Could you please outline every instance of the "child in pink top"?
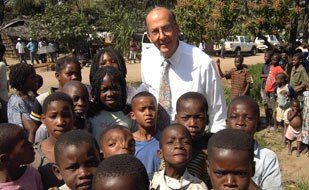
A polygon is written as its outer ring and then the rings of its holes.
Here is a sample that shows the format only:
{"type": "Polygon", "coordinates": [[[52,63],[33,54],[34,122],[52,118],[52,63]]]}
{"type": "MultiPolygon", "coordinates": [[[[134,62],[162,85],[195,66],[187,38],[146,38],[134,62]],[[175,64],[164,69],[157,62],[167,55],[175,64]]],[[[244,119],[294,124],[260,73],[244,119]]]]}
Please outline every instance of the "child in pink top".
{"type": "Polygon", "coordinates": [[[26,134],[23,129],[14,124],[2,123],[0,126],[0,189],[3,190],[43,190],[43,186],[42,184],[40,175],[38,171],[32,167],[26,166],[24,165],[32,163],[34,159],[34,150],[31,143],[27,140],[26,134]]]}

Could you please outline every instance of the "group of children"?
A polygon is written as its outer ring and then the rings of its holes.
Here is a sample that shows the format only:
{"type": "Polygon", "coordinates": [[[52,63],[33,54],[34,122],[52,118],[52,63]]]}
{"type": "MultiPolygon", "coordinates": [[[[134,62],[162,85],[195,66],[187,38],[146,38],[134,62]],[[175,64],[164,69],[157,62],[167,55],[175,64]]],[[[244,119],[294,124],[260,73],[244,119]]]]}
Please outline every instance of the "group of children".
{"type": "Polygon", "coordinates": [[[14,96],[18,96],[18,100],[9,101],[8,113],[13,112],[14,116],[8,115],[10,124],[6,123],[0,125],[0,188],[19,189],[59,189],[63,190],[88,189],[133,189],[137,190],[156,189],[212,189],[216,190],[228,188],[245,189],[281,189],[281,175],[278,159],[274,152],[260,146],[252,139],[259,124],[259,108],[257,102],[251,98],[246,96],[235,97],[229,106],[227,118],[227,129],[214,134],[204,132],[209,121],[207,101],[202,94],[195,92],[187,92],[177,100],[175,122],[161,131],[156,128],[157,116],[157,100],[150,92],[136,92],[132,87],[128,87],[125,80],[126,68],[123,59],[119,53],[110,49],[105,49],[97,54],[93,62],[90,74],[91,86],[86,86],[81,83],[81,68],[79,64],[74,58],[66,57],[57,60],[55,77],[59,82],[59,88],[50,90],[36,97],[29,96],[27,92],[37,89],[37,80],[35,71],[31,65],[21,64],[14,65],[9,74],[17,78],[10,78],[11,87],[16,89],[14,96]],[[19,123],[14,122],[17,118],[19,123]]]}
{"type": "Polygon", "coordinates": [[[308,113],[309,101],[309,82],[307,73],[302,62],[302,54],[298,53],[295,54],[292,59],[292,65],[281,64],[287,61],[281,58],[281,54],[270,50],[271,51],[266,52],[264,57],[265,61],[262,72],[261,78],[263,81],[261,92],[262,100],[264,107],[268,127],[271,131],[276,130],[280,125],[282,128],[282,145],[285,146],[288,142],[288,155],[292,155],[292,150],[291,145],[293,141],[297,140],[297,157],[300,157],[301,145],[303,142],[307,148],[303,152],[304,154],[308,152],[309,140],[309,127],[308,122],[306,123],[308,113]],[[273,127],[271,127],[271,121],[272,117],[274,121],[273,127]]]}

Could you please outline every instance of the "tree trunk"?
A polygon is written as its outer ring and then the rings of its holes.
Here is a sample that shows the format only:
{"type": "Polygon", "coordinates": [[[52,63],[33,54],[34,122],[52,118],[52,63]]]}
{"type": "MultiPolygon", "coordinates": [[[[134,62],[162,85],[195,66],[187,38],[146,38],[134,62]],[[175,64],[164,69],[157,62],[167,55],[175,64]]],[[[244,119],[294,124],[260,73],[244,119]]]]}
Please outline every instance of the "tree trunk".
{"type": "MultiPolygon", "coordinates": [[[[291,25],[290,36],[289,42],[292,46],[291,52],[289,52],[293,55],[295,51],[296,47],[297,30],[298,26],[298,17],[300,16],[296,16],[292,21],[291,25]]],[[[298,7],[299,5],[299,0],[295,0],[294,3],[294,8],[298,7]]]]}

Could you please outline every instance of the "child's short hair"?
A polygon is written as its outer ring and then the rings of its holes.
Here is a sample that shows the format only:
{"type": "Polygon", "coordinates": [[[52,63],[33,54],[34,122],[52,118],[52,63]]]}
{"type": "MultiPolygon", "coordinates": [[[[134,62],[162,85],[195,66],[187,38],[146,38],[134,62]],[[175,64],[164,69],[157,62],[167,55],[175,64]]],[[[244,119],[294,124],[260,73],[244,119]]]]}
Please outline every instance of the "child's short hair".
{"type": "Polygon", "coordinates": [[[297,57],[298,60],[303,60],[303,56],[302,53],[297,53],[293,55],[293,57],[297,57]]]}
{"type": "Polygon", "coordinates": [[[8,123],[1,123],[0,126],[0,154],[6,154],[11,153],[11,152],[14,148],[18,142],[16,142],[16,132],[17,132],[21,131],[21,127],[18,126],[14,124],[8,123]]]}
{"type": "Polygon", "coordinates": [[[69,64],[71,63],[75,63],[80,69],[81,71],[81,67],[80,64],[76,58],[74,57],[64,56],[66,57],[63,57],[57,60],[56,63],[55,71],[59,73],[62,70],[69,64]]]}
{"type": "Polygon", "coordinates": [[[295,98],[294,97],[291,101],[290,105],[297,104],[299,105],[299,101],[295,98]]]}
{"type": "Polygon", "coordinates": [[[287,79],[287,75],[282,72],[279,73],[275,76],[278,77],[283,77],[285,81],[287,79]]]}
{"type": "Polygon", "coordinates": [[[241,130],[237,129],[225,129],[213,134],[208,143],[208,156],[209,160],[211,160],[212,150],[214,148],[236,150],[248,151],[249,153],[249,157],[250,161],[253,161],[254,157],[254,140],[245,132],[241,130]]]}
{"type": "Polygon", "coordinates": [[[91,65],[90,72],[90,80],[91,82],[96,72],[99,68],[99,64],[101,56],[105,54],[105,53],[113,55],[116,59],[118,66],[118,67],[124,78],[126,78],[127,70],[125,63],[125,61],[123,57],[120,52],[117,51],[113,49],[109,48],[104,48],[104,49],[99,51],[94,57],[91,65]]]}
{"type": "Polygon", "coordinates": [[[101,181],[103,177],[111,177],[126,176],[130,176],[134,175],[138,181],[137,180],[136,184],[140,184],[148,190],[149,188],[149,180],[148,175],[144,166],[140,160],[139,160],[134,156],[126,154],[119,154],[121,155],[116,155],[109,157],[100,163],[93,178],[93,184],[92,182],[93,188],[91,189],[96,189],[95,185],[101,181]]]}
{"type": "Polygon", "coordinates": [[[74,130],[65,133],[59,137],[59,138],[56,142],[54,149],[55,161],[57,165],[59,162],[59,156],[60,158],[62,154],[66,147],[71,146],[79,147],[82,143],[87,143],[94,146],[98,151],[99,153],[99,147],[95,139],[92,135],[85,131],[79,130],[74,130]]]}
{"type": "Polygon", "coordinates": [[[235,59],[238,58],[242,61],[240,62],[243,63],[244,59],[245,58],[241,55],[237,55],[235,58],[235,59]]]}
{"type": "Polygon", "coordinates": [[[259,106],[256,100],[249,96],[239,96],[237,97],[231,101],[230,105],[229,106],[227,111],[227,115],[229,115],[229,112],[232,110],[230,110],[233,104],[234,104],[240,101],[248,103],[253,107],[255,113],[256,113],[259,119],[260,115],[260,111],[259,106]]]}
{"type": "Polygon", "coordinates": [[[125,127],[121,125],[116,125],[109,127],[103,130],[103,131],[100,135],[99,142],[102,142],[107,132],[114,129],[126,130],[130,132],[130,130],[125,127]]]}
{"type": "Polygon", "coordinates": [[[163,135],[162,135],[164,132],[165,131],[172,127],[182,127],[188,132],[190,139],[191,137],[190,132],[188,130],[185,126],[179,123],[175,123],[171,124],[165,127],[162,132],[160,137],[159,146],[160,150],[162,147],[162,145],[163,135]]]}
{"type": "Polygon", "coordinates": [[[33,66],[28,64],[21,63],[13,65],[10,69],[9,78],[9,82],[12,88],[14,88],[19,91],[21,91],[26,81],[27,77],[31,75],[35,70],[33,66]]]}
{"type": "Polygon", "coordinates": [[[36,77],[37,75],[38,85],[38,89],[40,89],[42,87],[43,83],[43,79],[41,75],[37,74],[36,77]]]}
{"type": "Polygon", "coordinates": [[[156,104],[156,99],[154,95],[151,93],[147,91],[143,91],[138,93],[134,96],[133,97],[131,101],[131,106],[133,109],[134,100],[141,97],[152,97],[155,101],[156,104]]]}
{"type": "Polygon", "coordinates": [[[269,49],[271,50],[268,50],[264,53],[267,54],[270,56],[273,56],[275,52],[273,49],[269,49]]]}
{"type": "Polygon", "coordinates": [[[66,94],[62,92],[57,92],[50,94],[44,101],[42,109],[42,113],[45,114],[46,114],[47,108],[50,103],[54,101],[63,101],[68,102],[71,107],[72,111],[73,114],[74,112],[74,106],[71,98],[66,94]]]}
{"type": "Polygon", "coordinates": [[[179,110],[179,108],[182,102],[187,100],[190,99],[197,100],[201,101],[201,104],[204,105],[204,110],[207,114],[208,110],[208,104],[206,98],[201,93],[195,92],[188,92],[186,93],[179,97],[179,98],[176,103],[176,112],[180,111],[179,110]]]}
{"type": "Polygon", "coordinates": [[[101,86],[103,80],[105,76],[110,76],[108,77],[112,78],[118,82],[120,86],[120,94],[121,100],[120,105],[120,109],[123,109],[126,103],[127,96],[126,89],[126,82],[120,71],[119,71],[113,67],[109,66],[105,67],[98,69],[94,76],[93,80],[91,82],[92,89],[91,93],[94,99],[94,102],[98,105],[102,105],[100,98],[101,86]]]}

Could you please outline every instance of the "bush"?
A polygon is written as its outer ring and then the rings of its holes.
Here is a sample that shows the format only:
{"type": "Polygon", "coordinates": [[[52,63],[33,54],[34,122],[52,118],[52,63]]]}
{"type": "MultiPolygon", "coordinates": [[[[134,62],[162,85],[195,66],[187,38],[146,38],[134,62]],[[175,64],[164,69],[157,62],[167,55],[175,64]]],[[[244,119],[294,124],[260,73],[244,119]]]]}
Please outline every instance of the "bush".
{"type": "Polygon", "coordinates": [[[250,73],[252,77],[253,81],[253,86],[250,90],[250,96],[259,102],[260,100],[260,92],[262,81],[260,78],[261,73],[263,65],[264,64],[259,63],[255,65],[248,65],[248,69],[250,70],[250,73]]]}

